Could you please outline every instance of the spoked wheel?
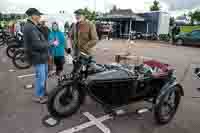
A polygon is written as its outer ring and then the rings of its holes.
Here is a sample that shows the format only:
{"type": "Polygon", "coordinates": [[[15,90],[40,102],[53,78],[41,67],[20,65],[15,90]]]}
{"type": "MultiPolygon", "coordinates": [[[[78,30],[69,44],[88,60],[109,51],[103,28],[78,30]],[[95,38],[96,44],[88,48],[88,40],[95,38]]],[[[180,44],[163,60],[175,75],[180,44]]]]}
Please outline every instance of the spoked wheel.
{"type": "Polygon", "coordinates": [[[80,108],[81,102],[81,95],[78,89],[72,89],[74,88],[70,85],[63,88],[59,87],[55,89],[54,90],[54,91],[50,93],[49,99],[47,105],[48,110],[51,115],[56,118],[62,118],[70,116],[74,113],[80,108]]]}
{"type": "Polygon", "coordinates": [[[9,58],[13,58],[14,56],[15,51],[16,53],[16,48],[11,46],[8,46],[6,50],[7,55],[9,58]]]}
{"type": "Polygon", "coordinates": [[[178,107],[181,99],[181,94],[180,90],[176,85],[176,89],[175,87],[174,90],[168,93],[164,94],[161,98],[159,102],[155,107],[154,109],[154,113],[155,119],[158,124],[166,124],[170,122],[173,118],[176,113],[178,107]]]}
{"type": "Polygon", "coordinates": [[[20,51],[16,51],[15,53],[12,62],[13,60],[13,64],[16,68],[21,69],[27,69],[31,67],[31,65],[28,61],[27,56],[26,56],[24,51],[18,50],[20,51]]]}
{"type": "Polygon", "coordinates": [[[0,46],[4,45],[4,40],[1,36],[0,39],[0,46]]]}

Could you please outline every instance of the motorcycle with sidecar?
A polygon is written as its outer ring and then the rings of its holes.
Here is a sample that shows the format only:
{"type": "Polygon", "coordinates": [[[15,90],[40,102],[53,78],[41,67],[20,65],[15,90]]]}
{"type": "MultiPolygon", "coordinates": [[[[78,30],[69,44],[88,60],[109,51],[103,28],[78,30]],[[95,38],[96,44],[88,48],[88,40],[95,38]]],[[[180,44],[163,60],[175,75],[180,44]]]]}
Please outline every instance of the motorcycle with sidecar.
{"type": "Polygon", "coordinates": [[[144,63],[139,65],[132,65],[110,64],[97,64],[93,62],[92,58],[84,53],[79,53],[81,54],[73,59],[73,69],[71,73],[67,75],[63,75],[59,81],[58,85],[50,92],[48,101],[47,106],[49,112],[54,118],[58,118],[62,119],[72,115],[77,111],[84,102],[85,96],[89,96],[97,103],[101,104],[106,113],[116,116],[115,112],[117,108],[131,104],[136,102],[147,101],[152,104],[152,111],[155,119],[158,124],[165,124],[171,121],[176,113],[182,96],[184,95],[183,87],[178,83],[176,78],[175,71],[170,65],[162,63],[158,61],[154,60],[144,61],[144,63]]]}

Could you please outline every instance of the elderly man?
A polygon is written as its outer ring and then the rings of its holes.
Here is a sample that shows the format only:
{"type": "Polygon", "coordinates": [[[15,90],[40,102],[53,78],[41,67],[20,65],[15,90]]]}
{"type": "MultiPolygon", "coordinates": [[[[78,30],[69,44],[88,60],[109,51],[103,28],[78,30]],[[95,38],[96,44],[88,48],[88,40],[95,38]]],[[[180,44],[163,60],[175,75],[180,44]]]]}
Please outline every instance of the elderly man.
{"type": "Polygon", "coordinates": [[[81,9],[74,11],[77,22],[77,23],[72,26],[71,35],[73,46],[75,56],[80,54],[79,53],[79,52],[83,52],[89,55],[92,55],[94,51],[93,51],[98,39],[95,25],[91,22],[87,20],[86,20],[84,12],[82,9],[81,9]]]}
{"type": "Polygon", "coordinates": [[[35,96],[34,101],[42,104],[46,102],[47,100],[47,98],[45,96],[45,84],[47,79],[48,69],[48,42],[45,38],[44,35],[41,30],[38,26],[42,13],[40,13],[37,9],[33,8],[31,8],[27,10],[26,13],[29,17],[28,21],[27,22],[24,27],[24,41],[27,55],[30,63],[34,65],[36,75],[35,88],[35,92],[36,98],[35,96]]]}

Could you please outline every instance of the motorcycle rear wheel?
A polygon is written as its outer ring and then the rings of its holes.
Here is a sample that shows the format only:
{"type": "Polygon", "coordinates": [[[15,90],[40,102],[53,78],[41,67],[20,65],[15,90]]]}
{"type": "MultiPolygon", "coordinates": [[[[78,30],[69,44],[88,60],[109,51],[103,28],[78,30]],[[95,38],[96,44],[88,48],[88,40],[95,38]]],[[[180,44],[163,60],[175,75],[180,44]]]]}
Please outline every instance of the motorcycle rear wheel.
{"type": "Polygon", "coordinates": [[[81,102],[82,100],[80,91],[77,89],[72,88],[72,85],[68,85],[70,86],[60,87],[59,86],[52,91],[49,96],[47,104],[48,111],[53,117],[61,119],[61,118],[65,118],[70,116],[76,112],[77,112],[81,105],[81,102]]]}

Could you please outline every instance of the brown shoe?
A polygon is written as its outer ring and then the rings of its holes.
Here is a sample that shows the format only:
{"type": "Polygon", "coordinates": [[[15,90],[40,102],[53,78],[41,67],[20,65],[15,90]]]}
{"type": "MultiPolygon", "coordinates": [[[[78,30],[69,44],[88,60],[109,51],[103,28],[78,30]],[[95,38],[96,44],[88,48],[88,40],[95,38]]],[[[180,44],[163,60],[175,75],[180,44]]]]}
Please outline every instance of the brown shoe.
{"type": "Polygon", "coordinates": [[[41,102],[40,101],[40,97],[33,97],[33,99],[32,100],[37,103],[41,102]]]}
{"type": "Polygon", "coordinates": [[[46,104],[48,100],[48,98],[46,97],[42,97],[40,100],[40,104],[46,104]]]}

